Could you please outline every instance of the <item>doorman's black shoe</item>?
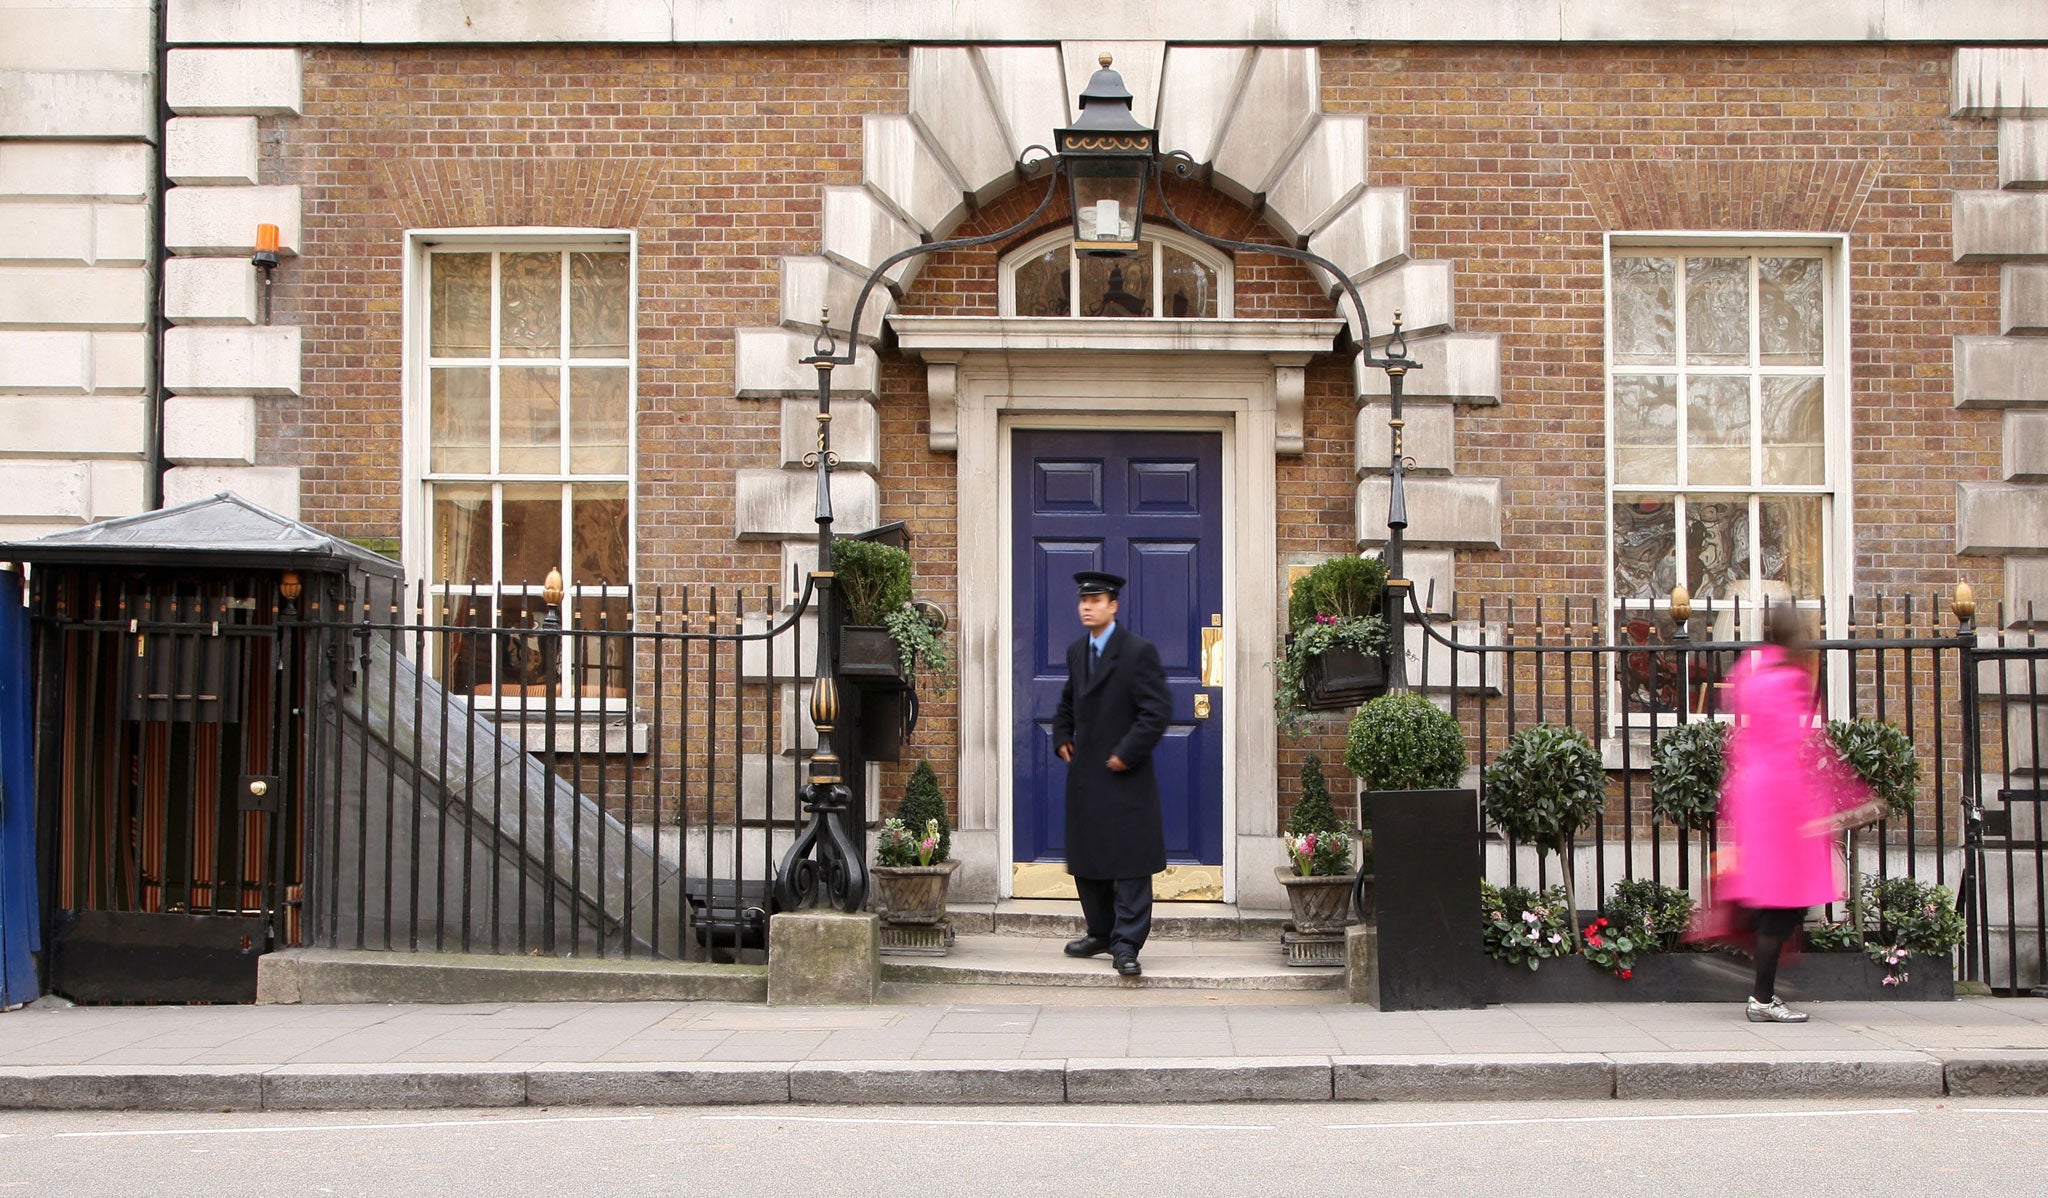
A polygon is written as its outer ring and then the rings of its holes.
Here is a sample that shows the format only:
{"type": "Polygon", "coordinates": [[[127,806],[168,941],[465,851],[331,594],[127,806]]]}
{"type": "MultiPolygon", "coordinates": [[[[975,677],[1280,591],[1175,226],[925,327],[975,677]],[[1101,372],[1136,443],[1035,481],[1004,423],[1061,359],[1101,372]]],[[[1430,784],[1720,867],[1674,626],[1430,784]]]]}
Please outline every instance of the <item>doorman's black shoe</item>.
{"type": "Polygon", "coordinates": [[[1081,958],[1099,955],[1108,950],[1109,944],[1108,940],[1088,936],[1084,936],[1066,943],[1064,950],[1067,956],[1081,958]]]}
{"type": "Polygon", "coordinates": [[[1133,954],[1124,953],[1114,956],[1114,966],[1118,974],[1125,977],[1136,977],[1141,975],[1142,968],[1137,957],[1133,954]]]}

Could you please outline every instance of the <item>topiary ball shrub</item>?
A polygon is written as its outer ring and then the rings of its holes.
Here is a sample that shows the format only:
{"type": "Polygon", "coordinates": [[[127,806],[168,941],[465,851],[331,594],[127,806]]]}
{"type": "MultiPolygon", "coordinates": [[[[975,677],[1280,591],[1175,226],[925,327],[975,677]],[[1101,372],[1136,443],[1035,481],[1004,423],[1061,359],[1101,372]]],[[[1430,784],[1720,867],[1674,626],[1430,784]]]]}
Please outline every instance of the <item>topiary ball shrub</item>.
{"type": "Polygon", "coordinates": [[[1368,790],[1414,790],[1445,789],[1457,786],[1467,765],[1464,734],[1456,718],[1417,692],[1394,692],[1374,698],[1359,709],[1349,726],[1345,754],[1345,764],[1368,790]]]}
{"type": "Polygon", "coordinates": [[[1727,762],[1726,752],[1730,725],[1714,719],[1684,723],[1658,737],[1654,749],[1650,780],[1652,811],[1670,825],[1697,831],[1705,830],[1714,819],[1727,762]]]}
{"type": "Polygon", "coordinates": [[[927,760],[920,760],[907,781],[896,815],[906,827],[920,834],[929,821],[936,820],[939,828],[939,845],[933,857],[934,863],[950,859],[950,831],[945,802],[934,771],[927,760]]]}
{"type": "Polygon", "coordinates": [[[902,608],[911,600],[913,587],[913,567],[908,551],[878,542],[848,538],[835,541],[833,547],[833,568],[847,624],[859,626],[881,626],[889,614],[902,608]]]}
{"type": "Polygon", "coordinates": [[[1891,816],[1904,816],[1912,810],[1916,798],[1920,771],[1911,740],[1903,729],[1892,723],[1868,719],[1831,721],[1827,727],[1828,737],[1840,759],[1872,790],[1873,796],[1884,801],[1891,816]]]}
{"type": "Polygon", "coordinates": [[[1514,734],[1484,772],[1483,807],[1488,818],[1504,833],[1517,840],[1545,848],[1561,848],[1564,841],[1597,816],[1605,804],[1605,773],[1597,750],[1582,732],[1548,723],[1530,726],[1514,734]]]}

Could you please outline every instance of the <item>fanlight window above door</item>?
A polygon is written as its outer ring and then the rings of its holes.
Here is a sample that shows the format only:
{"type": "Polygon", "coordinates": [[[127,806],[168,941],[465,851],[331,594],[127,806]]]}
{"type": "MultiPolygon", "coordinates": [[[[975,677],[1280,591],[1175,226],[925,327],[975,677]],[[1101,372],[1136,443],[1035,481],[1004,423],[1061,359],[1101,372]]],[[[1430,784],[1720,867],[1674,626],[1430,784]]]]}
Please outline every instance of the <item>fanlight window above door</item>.
{"type": "Polygon", "coordinates": [[[1151,233],[1149,229],[1140,254],[1119,258],[1098,258],[1076,253],[1070,233],[1063,231],[1035,241],[1009,257],[1004,263],[1001,307],[1005,316],[1199,319],[1231,316],[1231,273],[1228,259],[1197,242],[1169,233],[1151,233]]]}

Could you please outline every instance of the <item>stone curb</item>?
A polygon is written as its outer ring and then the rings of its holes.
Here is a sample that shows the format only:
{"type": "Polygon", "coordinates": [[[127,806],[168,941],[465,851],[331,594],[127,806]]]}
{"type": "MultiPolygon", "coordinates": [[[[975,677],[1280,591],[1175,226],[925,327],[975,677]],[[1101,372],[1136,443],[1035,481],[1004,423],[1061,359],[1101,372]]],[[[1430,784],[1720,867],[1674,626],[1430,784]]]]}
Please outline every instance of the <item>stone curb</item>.
{"type": "Polygon", "coordinates": [[[1437,1055],[941,1061],[470,1064],[416,1063],[253,1066],[0,1066],[0,1109],[202,1111],[424,1109],[460,1107],[940,1104],[1191,1103],[1763,1098],[2048,1097],[2048,1049],[2003,1052],[1675,1053],[1437,1055]]]}

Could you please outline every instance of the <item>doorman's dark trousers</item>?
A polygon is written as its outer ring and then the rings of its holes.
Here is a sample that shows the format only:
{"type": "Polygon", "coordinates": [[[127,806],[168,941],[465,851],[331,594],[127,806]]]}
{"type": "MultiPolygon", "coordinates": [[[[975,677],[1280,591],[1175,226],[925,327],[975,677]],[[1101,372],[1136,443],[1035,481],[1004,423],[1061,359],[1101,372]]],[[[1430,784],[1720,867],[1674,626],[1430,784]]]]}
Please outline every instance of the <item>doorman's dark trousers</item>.
{"type": "Polygon", "coordinates": [[[1152,917],[1152,877],[1145,877],[1110,879],[1074,878],[1089,937],[1108,942],[1111,956],[1127,953],[1135,955],[1141,950],[1149,935],[1152,917]]]}

